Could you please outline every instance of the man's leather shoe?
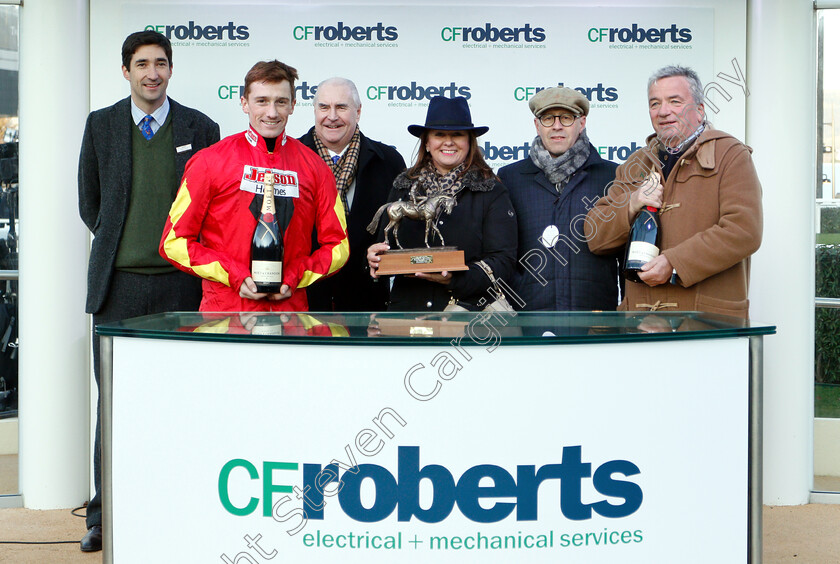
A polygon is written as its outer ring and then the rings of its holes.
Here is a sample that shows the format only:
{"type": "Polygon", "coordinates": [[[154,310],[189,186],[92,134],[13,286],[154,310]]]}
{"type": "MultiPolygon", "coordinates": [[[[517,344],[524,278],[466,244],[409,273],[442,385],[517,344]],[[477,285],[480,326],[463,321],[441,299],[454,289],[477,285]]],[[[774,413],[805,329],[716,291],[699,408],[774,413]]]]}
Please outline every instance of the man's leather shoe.
{"type": "Polygon", "coordinates": [[[91,527],[81,541],[80,544],[81,551],[86,552],[91,552],[100,551],[102,548],[102,529],[101,525],[96,525],[91,527]]]}

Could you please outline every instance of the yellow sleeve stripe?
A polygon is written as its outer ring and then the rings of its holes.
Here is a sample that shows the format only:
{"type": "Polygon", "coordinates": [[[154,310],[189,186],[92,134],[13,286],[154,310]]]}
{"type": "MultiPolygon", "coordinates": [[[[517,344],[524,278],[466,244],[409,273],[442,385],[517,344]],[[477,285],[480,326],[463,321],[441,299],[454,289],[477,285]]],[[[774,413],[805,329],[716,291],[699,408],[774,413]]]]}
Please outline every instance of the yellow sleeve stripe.
{"type": "Polygon", "coordinates": [[[339,194],[336,199],[334,207],[334,212],[342,228],[345,232],[345,234],[347,230],[346,213],[339,194]]]}
{"type": "MultiPolygon", "coordinates": [[[[308,330],[316,326],[325,324],[320,320],[307,314],[297,314],[305,329],[308,330]]],[[[327,323],[332,335],[338,337],[349,337],[349,331],[343,325],[332,323],[327,323]]]]}
{"type": "Polygon", "coordinates": [[[342,267],[346,262],[349,256],[349,241],[346,235],[346,217],[343,205],[339,197],[337,195],[333,211],[337,218],[345,234],[345,236],[340,243],[333,247],[331,255],[331,261],[330,266],[326,274],[316,273],[309,270],[305,271],[298,285],[298,288],[307,287],[319,279],[336,271],[342,267]]]}
{"type": "Polygon", "coordinates": [[[176,236],[175,227],[191,204],[191,198],[185,178],[170,210],[169,216],[171,221],[172,227],[166,235],[163,246],[164,251],[169,259],[186,268],[190,269],[198,276],[230,286],[228,274],[217,260],[206,265],[191,265],[186,238],[176,236]]]}
{"type": "Polygon", "coordinates": [[[205,333],[224,334],[228,333],[230,325],[230,318],[227,317],[220,320],[215,320],[201,325],[194,329],[193,332],[200,333],[205,333]]]}
{"type": "Polygon", "coordinates": [[[307,314],[296,314],[299,320],[306,330],[309,330],[314,327],[323,324],[321,321],[307,314]]]}
{"type": "Polygon", "coordinates": [[[345,326],[333,323],[327,323],[330,328],[332,335],[338,337],[349,337],[349,331],[345,326]]]}
{"type": "Polygon", "coordinates": [[[199,276],[205,279],[222,283],[226,286],[230,287],[229,275],[224,269],[218,261],[215,261],[206,265],[200,265],[192,267],[193,271],[199,276]]]}

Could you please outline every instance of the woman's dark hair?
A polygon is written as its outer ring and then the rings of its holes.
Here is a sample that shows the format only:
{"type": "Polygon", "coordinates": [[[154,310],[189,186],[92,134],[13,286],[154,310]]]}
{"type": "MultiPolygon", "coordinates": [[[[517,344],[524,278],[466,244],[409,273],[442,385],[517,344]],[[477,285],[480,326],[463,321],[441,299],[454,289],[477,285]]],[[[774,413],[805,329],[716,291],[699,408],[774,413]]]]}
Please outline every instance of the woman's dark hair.
{"type": "Polygon", "coordinates": [[[158,32],[150,30],[145,30],[130,34],[125,40],[122,46],[122,64],[126,69],[130,69],[131,60],[136,51],[141,47],[147,45],[158,45],[163,49],[168,60],[170,68],[172,65],[172,49],[170,41],[165,36],[158,32]]]}
{"type": "MultiPolygon", "coordinates": [[[[464,162],[466,165],[462,175],[471,170],[475,170],[479,171],[482,177],[486,179],[496,177],[490,166],[485,161],[477,142],[477,137],[474,131],[465,131],[469,138],[469,148],[467,156],[464,162]]],[[[414,165],[408,169],[407,174],[408,178],[417,178],[427,162],[431,162],[431,156],[426,150],[426,144],[428,140],[429,134],[432,130],[425,129],[420,138],[418,152],[414,165]]]]}

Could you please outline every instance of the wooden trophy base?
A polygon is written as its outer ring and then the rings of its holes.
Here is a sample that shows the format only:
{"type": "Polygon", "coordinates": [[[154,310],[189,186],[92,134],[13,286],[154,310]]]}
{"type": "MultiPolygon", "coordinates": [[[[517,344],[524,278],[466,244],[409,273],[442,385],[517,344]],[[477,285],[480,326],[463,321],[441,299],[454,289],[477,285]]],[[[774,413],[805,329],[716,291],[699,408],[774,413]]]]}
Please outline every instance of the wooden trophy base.
{"type": "Polygon", "coordinates": [[[377,273],[378,275],[411,274],[419,272],[436,272],[469,270],[465,264],[463,251],[453,247],[434,247],[432,248],[421,248],[389,250],[382,254],[377,273]]]}
{"type": "Polygon", "coordinates": [[[378,317],[370,323],[378,329],[380,335],[387,336],[396,336],[422,338],[458,338],[464,336],[469,323],[465,321],[451,321],[439,319],[399,319],[387,317],[378,317]]]}

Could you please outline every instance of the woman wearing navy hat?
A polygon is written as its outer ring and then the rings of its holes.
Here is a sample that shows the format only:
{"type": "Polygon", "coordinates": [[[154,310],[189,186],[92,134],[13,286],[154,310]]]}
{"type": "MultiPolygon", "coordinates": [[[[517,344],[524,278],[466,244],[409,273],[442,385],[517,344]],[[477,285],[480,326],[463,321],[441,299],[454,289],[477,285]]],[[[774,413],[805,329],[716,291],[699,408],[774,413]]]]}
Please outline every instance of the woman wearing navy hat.
{"type": "MultiPolygon", "coordinates": [[[[514,272],[517,247],[517,227],[515,215],[507,191],[484,160],[476,140],[490,129],[485,126],[474,126],[465,97],[448,98],[439,96],[430,100],[424,125],[410,125],[408,131],[420,139],[418,154],[415,164],[396,178],[388,201],[421,201],[425,198],[441,194],[455,197],[457,202],[449,215],[442,213],[436,224],[448,246],[454,246],[463,251],[468,271],[425,273],[397,276],[392,287],[388,311],[442,311],[451,300],[468,309],[476,310],[493,301],[490,278],[477,263],[482,260],[492,271],[495,278],[509,281],[514,272]]],[[[424,247],[425,222],[405,220],[399,226],[400,242],[404,248],[424,247]]],[[[391,247],[385,242],[370,246],[367,257],[371,275],[375,277],[380,259],[378,255],[391,247]]],[[[430,232],[429,245],[441,245],[439,238],[430,232]]]]}

